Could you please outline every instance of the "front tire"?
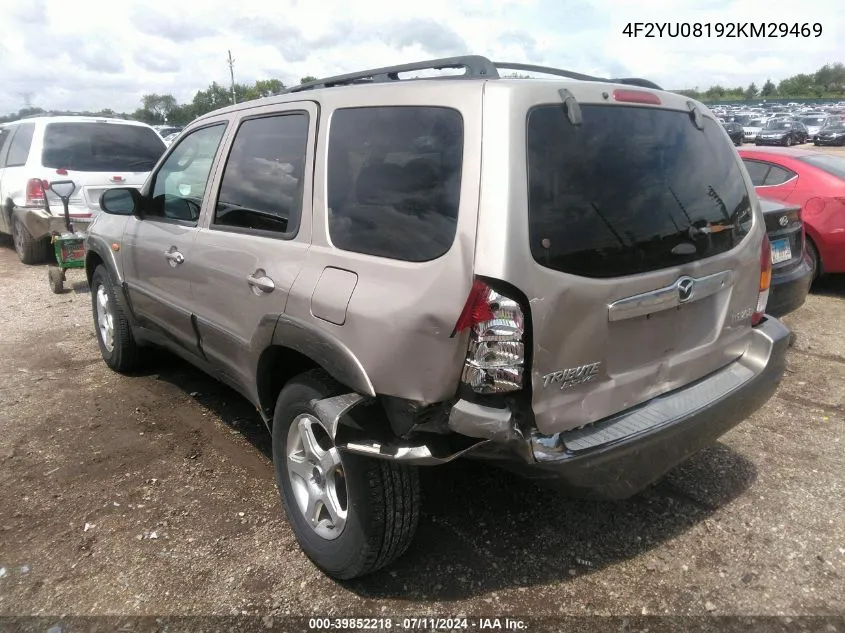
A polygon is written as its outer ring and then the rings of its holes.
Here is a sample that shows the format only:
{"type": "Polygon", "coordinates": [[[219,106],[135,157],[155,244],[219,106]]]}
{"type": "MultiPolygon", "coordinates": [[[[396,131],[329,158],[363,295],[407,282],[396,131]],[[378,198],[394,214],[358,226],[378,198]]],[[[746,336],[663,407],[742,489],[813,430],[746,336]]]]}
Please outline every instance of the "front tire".
{"type": "Polygon", "coordinates": [[[28,265],[40,264],[48,260],[50,256],[51,248],[51,244],[48,238],[38,240],[34,239],[25,226],[16,218],[12,215],[12,232],[14,248],[21,262],[28,265]]]}
{"type": "Polygon", "coordinates": [[[48,279],[51,290],[55,294],[60,294],[63,292],[64,280],[64,274],[62,269],[55,266],[48,267],[48,279]]]}
{"type": "Polygon", "coordinates": [[[139,351],[127,316],[128,311],[120,291],[115,287],[105,266],[101,265],[96,268],[91,279],[92,310],[96,334],[102,358],[110,368],[118,372],[125,373],[134,370],[139,362],[139,351]]]}
{"type": "Polygon", "coordinates": [[[421,501],[417,468],[348,453],[340,453],[320,421],[311,403],[343,392],[342,387],[321,370],[313,370],[296,377],[285,385],[277,399],[272,434],[273,458],[276,479],[286,515],[303,552],[326,574],[338,579],[350,579],[370,573],[389,564],[403,554],[411,543],[418,524],[421,501]]]}

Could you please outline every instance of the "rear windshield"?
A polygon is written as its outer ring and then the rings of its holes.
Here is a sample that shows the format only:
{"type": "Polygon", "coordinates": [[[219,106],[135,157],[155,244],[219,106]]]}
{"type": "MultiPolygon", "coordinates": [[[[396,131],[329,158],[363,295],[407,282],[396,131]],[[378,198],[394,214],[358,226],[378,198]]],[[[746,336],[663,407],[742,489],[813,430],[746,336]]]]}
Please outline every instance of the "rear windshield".
{"type": "Polygon", "coordinates": [[[102,172],[139,172],[150,171],[165,150],[164,142],[153,129],[144,126],[89,122],[50,123],[46,126],[42,162],[44,167],[77,171],[102,172]]]}
{"type": "Polygon", "coordinates": [[[798,156],[797,159],[813,166],[839,178],[845,180],[845,158],[832,155],[819,154],[798,156]]]}
{"type": "Polygon", "coordinates": [[[529,232],[531,253],[538,263],[557,270],[586,277],[607,278],[656,270],[716,255],[736,247],[751,226],[752,214],[749,196],[735,152],[716,122],[704,117],[704,130],[697,129],[687,113],[648,108],[590,105],[582,105],[583,124],[572,126],[560,104],[536,107],[528,115],[529,232]]]}

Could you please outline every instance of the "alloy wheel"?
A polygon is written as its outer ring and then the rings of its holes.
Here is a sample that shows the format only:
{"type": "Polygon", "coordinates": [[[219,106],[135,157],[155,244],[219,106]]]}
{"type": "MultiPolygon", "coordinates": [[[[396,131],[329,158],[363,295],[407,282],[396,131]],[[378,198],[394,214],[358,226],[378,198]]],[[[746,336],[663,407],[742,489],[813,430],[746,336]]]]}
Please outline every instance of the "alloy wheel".
{"type": "Polygon", "coordinates": [[[100,339],[107,351],[111,353],[114,349],[114,319],[111,307],[111,303],[106,288],[102,284],[97,287],[96,296],[96,303],[97,321],[100,339]]]}
{"type": "Polygon", "coordinates": [[[319,420],[311,414],[301,414],[295,418],[288,431],[287,446],[287,469],[297,506],[309,525],[317,535],[327,540],[334,540],[340,536],[345,526],[348,514],[348,497],[343,467],[340,454],[319,420]]]}

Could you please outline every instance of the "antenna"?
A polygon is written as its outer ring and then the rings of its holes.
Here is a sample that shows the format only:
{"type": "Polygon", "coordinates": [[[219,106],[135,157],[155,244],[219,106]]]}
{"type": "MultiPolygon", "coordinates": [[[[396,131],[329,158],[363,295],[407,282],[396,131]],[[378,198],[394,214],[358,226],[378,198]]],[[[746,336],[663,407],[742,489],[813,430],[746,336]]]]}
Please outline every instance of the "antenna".
{"type": "Polygon", "coordinates": [[[236,98],[234,78],[233,71],[234,59],[232,58],[231,49],[228,52],[228,58],[227,62],[229,66],[230,70],[231,87],[232,99],[233,104],[237,103],[236,98]]]}

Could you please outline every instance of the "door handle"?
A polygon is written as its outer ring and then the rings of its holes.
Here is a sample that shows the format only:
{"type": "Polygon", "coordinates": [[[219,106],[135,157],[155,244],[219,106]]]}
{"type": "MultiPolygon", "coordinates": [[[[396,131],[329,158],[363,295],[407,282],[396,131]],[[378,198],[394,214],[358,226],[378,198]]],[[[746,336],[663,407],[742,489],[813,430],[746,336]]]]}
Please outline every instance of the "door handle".
{"type": "Polygon", "coordinates": [[[252,288],[254,293],[259,296],[263,293],[271,293],[275,288],[274,281],[269,277],[263,269],[259,269],[247,277],[247,282],[252,288]]]}
{"type": "Polygon", "coordinates": [[[170,251],[165,251],[164,255],[172,267],[175,267],[183,263],[185,260],[184,256],[173,246],[170,251]]]}

